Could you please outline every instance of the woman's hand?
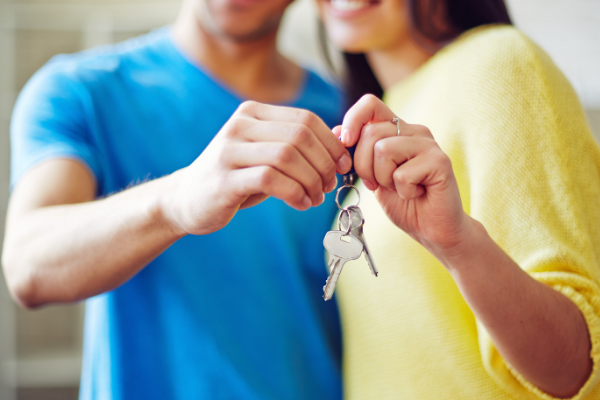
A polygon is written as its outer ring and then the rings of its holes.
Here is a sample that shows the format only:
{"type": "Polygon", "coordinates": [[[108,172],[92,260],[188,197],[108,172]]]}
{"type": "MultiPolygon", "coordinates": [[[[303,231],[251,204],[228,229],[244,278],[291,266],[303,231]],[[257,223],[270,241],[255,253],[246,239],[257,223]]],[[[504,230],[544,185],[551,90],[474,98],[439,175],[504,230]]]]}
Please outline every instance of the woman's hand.
{"type": "Polygon", "coordinates": [[[457,184],[449,157],[441,150],[428,128],[420,125],[413,125],[400,120],[400,135],[397,137],[397,125],[391,121],[395,116],[392,112],[382,101],[371,95],[365,95],[347,112],[341,127],[336,127],[335,134],[341,130],[342,142],[348,147],[357,143],[354,159],[355,169],[367,188],[374,191],[376,198],[391,221],[432,252],[451,250],[462,243],[468,232],[472,221],[463,210],[457,184]]]}

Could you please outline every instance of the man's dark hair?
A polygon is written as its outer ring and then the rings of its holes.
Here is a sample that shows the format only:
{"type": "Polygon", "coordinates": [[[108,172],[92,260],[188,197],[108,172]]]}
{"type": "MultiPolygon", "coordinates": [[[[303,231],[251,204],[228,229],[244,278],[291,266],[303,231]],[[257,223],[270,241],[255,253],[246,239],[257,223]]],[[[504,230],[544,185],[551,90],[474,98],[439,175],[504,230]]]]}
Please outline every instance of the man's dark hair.
{"type": "MultiPolygon", "coordinates": [[[[421,38],[427,39],[440,47],[454,39],[465,31],[480,26],[490,24],[512,24],[507,8],[503,0],[407,0],[412,34],[417,41],[421,38]]],[[[346,75],[344,79],[344,87],[346,91],[348,106],[352,105],[365,94],[370,93],[380,98],[383,94],[383,90],[370,67],[364,54],[360,53],[355,54],[343,52],[343,56],[346,66],[346,75]]],[[[324,39],[325,32],[321,28],[322,47],[326,53],[326,47],[324,39]]]]}

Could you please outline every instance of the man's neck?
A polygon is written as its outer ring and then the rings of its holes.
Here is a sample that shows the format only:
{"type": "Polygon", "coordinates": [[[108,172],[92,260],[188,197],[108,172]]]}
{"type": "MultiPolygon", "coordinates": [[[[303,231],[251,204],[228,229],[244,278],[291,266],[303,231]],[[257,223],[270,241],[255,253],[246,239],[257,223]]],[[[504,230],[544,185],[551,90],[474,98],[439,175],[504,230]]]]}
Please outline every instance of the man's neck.
{"type": "Polygon", "coordinates": [[[178,46],[193,60],[226,85],[241,97],[267,103],[285,103],[295,98],[301,85],[304,74],[302,69],[281,55],[276,49],[276,32],[253,41],[240,42],[228,37],[214,35],[205,30],[192,10],[183,9],[173,28],[173,37],[178,46]]]}

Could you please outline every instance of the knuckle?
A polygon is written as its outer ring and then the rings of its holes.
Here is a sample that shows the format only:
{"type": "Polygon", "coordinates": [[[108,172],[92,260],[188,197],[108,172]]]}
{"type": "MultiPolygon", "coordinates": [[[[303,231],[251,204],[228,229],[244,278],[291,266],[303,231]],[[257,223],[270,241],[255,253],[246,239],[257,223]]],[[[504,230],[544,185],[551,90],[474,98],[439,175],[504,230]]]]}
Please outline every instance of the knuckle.
{"type": "Polygon", "coordinates": [[[297,124],[293,129],[291,133],[291,142],[297,146],[300,146],[309,142],[310,135],[311,135],[307,127],[303,125],[297,124]]]}
{"type": "Polygon", "coordinates": [[[295,150],[293,146],[288,144],[283,144],[276,147],[275,158],[277,164],[281,165],[285,165],[290,163],[294,161],[295,155],[295,150]]]}
{"type": "Polygon", "coordinates": [[[250,112],[252,110],[256,107],[258,103],[254,101],[250,100],[246,101],[245,101],[238,106],[237,112],[246,113],[250,112]]]}
{"type": "Polygon", "coordinates": [[[436,149],[433,153],[433,157],[436,163],[446,168],[449,167],[451,168],[451,161],[449,157],[440,149],[436,149]]]}
{"type": "Polygon", "coordinates": [[[433,136],[429,128],[423,125],[421,125],[417,124],[416,126],[415,124],[415,130],[419,133],[424,136],[433,137],[433,136]]]}
{"type": "Polygon", "coordinates": [[[284,194],[284,196],[293,201],[301,201],[303,198],[305,194],[304,190],[302,188],[298,183],[294,181],[291,181],[287,183],[283,189],[282,187],[282,191],[284,194]]]}
{"type": "Polygon", "coordinates": [[[373,124],[368,124],[363,127],[362,133],[362,137],[366,139],[372,139],[377,137],[376,131],[377,133],[376,126],[373,124]]]}
{"type": "Polygon", "coordinates": [[[233,137],[237,136],[240,131],[243,130],[245,124],[242,118],[234,117],[229,120],[227,129],[225,131],[225,136],[229,137],[233,137]]]}
{"type": "Polygon", "coordinates": [[[393,174],[393,178],[396,183],[402,185],[404,185],[408,183],[408,179],[406,174],[400,169],[396,169],[393,174]]]}
{"type": "Polygon", "coordinates": [[[222,146],[224,147],[219,148],[216,153],[215,158],[218,164],[222,166],[229,166],[233,164],[232,160],[233,158],[231,155],[231,151],[226,151],[228,150],[226,146],[222,146]]]}
{"type": "Polygon", "coordinates": [[[298,120],[301,124],[309,126],[315,122],[316,116],[312,113],[310,111],[304,110],[299,110],[298,113],[298,120]]]}
{"type": "Polygon", "coordinates": [[[382,157],[386,157],[392,150],[392,146],[390,142],[391,141],[381,140],[375,143],[374,148],[375,154],[382,157]]]}
{"type": "Polygon", "coordinates": [[[257,177],[259,182],[260,187],[266,188],[272,186],[274,182],[275,178],[275,172],[273,168],[266,166],[260,169],[257,177]]]}

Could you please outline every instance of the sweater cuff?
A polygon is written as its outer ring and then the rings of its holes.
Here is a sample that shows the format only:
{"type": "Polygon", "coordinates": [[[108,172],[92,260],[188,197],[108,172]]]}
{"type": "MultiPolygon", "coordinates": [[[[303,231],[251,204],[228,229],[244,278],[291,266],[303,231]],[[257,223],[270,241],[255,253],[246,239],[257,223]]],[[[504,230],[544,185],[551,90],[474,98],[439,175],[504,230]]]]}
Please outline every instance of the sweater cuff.
{"type": "MultiPolygon", "coordinates": [[[[553,285],[548,282],[549,286],[566,296],[577,306],[584,317],[587,325],[591,344],[590,357],[593,362],[593,369],[588,379],[577,394],[569,399],[573,400],[596,399],[600,390],[597,384],[600,377],[600,319],[592,306],[584,296],[569,286],[559,285],[553,285]]],[[[511,372],[523,386],[524,386],[538,398],[546,400],[555,400],[556,398],[545,393],[525,379],[522,375],[513,368],[508,366],[511,372]]],[[[544,277],[537,277],[538,281],[546,283],[544,277]]]]}
{"type": "MultiPolygon", "coordinates": [[[[600,379],[600,319],[595,311],[600,304],[600,296],[595,290],[589,291],[585,290],[591,297],[592,305],[586,297],[572,287],[557,283],[553,273],[531,273],[536,280],[546,284],[569,298],[578,308],[584,317],[587,325],[591,343],[590,357],[593,362],[593,369],[588,379],[577,394],[569,399],[574,400],[583,400],[600,399],[600,387],[598,383],[600,379]]],[[[480,332],[480,343],[484,365],[493,380],[507,392],[517,399],[560,400],[544,392],[525,378],[515,369],[505,362],[496,349],[490,337],[481,324],[478,323],[480,332]]]]}

